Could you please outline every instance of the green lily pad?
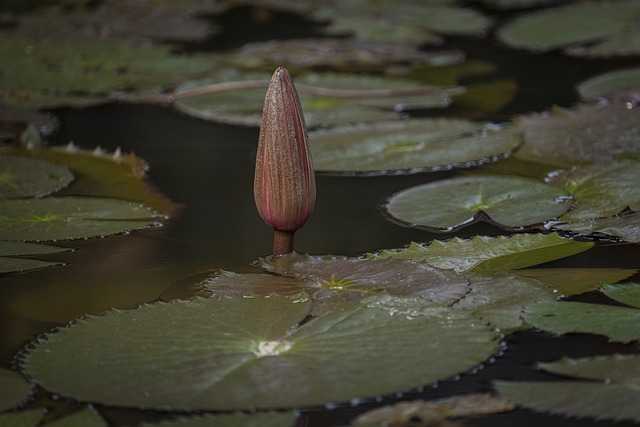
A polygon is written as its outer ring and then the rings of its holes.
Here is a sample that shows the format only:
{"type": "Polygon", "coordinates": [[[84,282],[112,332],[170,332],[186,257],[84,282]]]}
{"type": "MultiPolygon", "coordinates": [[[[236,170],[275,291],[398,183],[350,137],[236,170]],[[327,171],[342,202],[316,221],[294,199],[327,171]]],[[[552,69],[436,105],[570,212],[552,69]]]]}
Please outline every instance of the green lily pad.
{"type": "Polygon", "coordinates": [[[405,43],[389,41],[370,41],[351,38],[307,38],[301,39],[272,40],[247,44],[236,50],[224,53],[224,59],[247,69],[265,68],[272,69],[277,66],[283,66],[288,69],[306,69],[323,68],[338,71],[380,71],[392,66],[397,66],[403,64],[420,64],[432,67],[456,64],[464,61],[464,54],[458,51],[430,52],[422,50],[418,46],[405,43]]]}
{"type": "Polygon", "coordinates": [[[154,188],[152,183],[147,179],[148,164],[142,159],[133,154],[123,153],[119,150],[112,153],[97,148],[93,150],[83,150],[71,144],[61,146],[54,146],[46,148],[30,149],[14,149],[8,148],[5,152],[11,154],[50,161],[59,164],[65,165],[77,175],[72,191],[73,195],[102,196],[129,200],[142,203],[161,212],[170,212],[176,205],[154,188]]]}
{"type": "Polygon", "coordinates": [[[517,330],[527,328],[522,319],[522,314],[525,306],[536,302],[547,301],[556,301],[557,293],[551,286],[534,279],[523,278],[506,274],[500,274],[488,276],[474,274],[470,275],[471,291],[462,299],[454,304],[453,307],[472,311],[474,315],[490,323],[505,333],[510,333],[517,330]]]}
{"type": "MultiPolygon", "coordinates": [[[[397,105],[406,104],[419,105],[425,108],[444,108],[451,102],[450,94],[460,92],[460,89],[421,85],[407,80],[341,73],[307,73],[296,77],[295,82],[305,116],[306,124],[311,128],[330,125],[398,119],[401,115],[397,110],[397,105]]],[[[244,126],[259,126],[268,79],[256,80],[256,75],[237,75],[238,81],[211,85],[209,90],[197,89],[193,95],[184,96],[194,91],[194,83],[184,86],[178,93],[175,107],[184,113],[208,120],[244,126]]]]}
{"type": "Polygon", "coordinates": [[[559,217],[567,211],[571,205],[569,194],[560,188],[531,179],[511,176],[491,175],[477,175],[460,177],[433,182],[412,187],[394,194],[385,203],[383,207],[387,214],[404,225],[449,231],[473,223],[485,216],[492,222],[511,228],[520,228],[544,222],[559,217]]]}
{"type": "Polygon", "coordinates": [[[614,355],[577,359],[565,358],[552,363],[542,363],[538,366],[549,373],[571,377],[576,379],[561,381],[519,382],[497,381],[496,386],[501,396],[519,405],[532,410],[582,418],[587,417],[599,420],[630,421],[640,422],[640,393],[637,385],[640,380],[640,357],[636,355],[614,355]]]}
{"type": "Polygon", "coordinates": [[[323,172],[342,173],[411,173],[427,171],[447,170],[453,167],[469,167],[497,160],[508,155],[520,145],[521,141],[517,134],[490,130],[472,121],[460,119],[416,119],[407,121],[382,122],[310,132],[309,137],[316,170],[323,172]]]}
{"type": "Polygon", "coordinates": [[[0,412],[7,410],[19,404],[29,397],[31,390],[29,384],[22,376],[15,372],[5,369],[0,369],[0,412]]]}
{"type": "Polygon", "coordinates": [[[520,277],[532,278],[547,284],[558,290],[559,296],[569,296],[581,294],[585,292],[597,290],[604,283],[616,283],[632,276],[639,271],[635,269],[607,268],[530,268],[511,271],[511,273],[520,277]]]}
{"type": "Polygon", "coordinates": [[[0,200],[3,198],[7,199],[27,197],[41,197],[55,192],[71,183],[75,179],[70,170],[65,166],[46,161],[14,156],[0,155],[0,200]]]}
{"type": "Polygon", "coordinates": [[[603,73],[585,80],[577,84],[576,90],[582,99],[587,101],[609,96],[628,91],[635,91],[640,90],[640,66],[633,68],[629,68],[603,73]]]}
{"type": "Polygon", "coordinates": [[[482,14],[471,9],[450,5],[445,2],[430,2],[426,4],[419,4],[409,1],[397,1],[392,3],[380,2],[373,4],[367,4],[365,8],[360,1],[328,1],[317,5],[311,16],[315,19],[321,21],[330,21],[326,31],[332,34],[342,35],[347,34],[366,40],[399,41],[411,43],[439,42],[439,34],[448,35],[476,35],[481,33],[489,27],[491,20],[482,14]],[[379,19],[382,15],[386,19],[379,19]]]}
{"type": "Polygon", "coordinates": [[[55,240],[65,240],[95,237],[101,237],[149,227],[156,224],[162,217],[154,211],[140,204],[121,200],[113,199],[89,197],[70,197],[51,197],[40,199],[23,199],[0,201],[0,240],[9,240],[38,241],[55,240]]]}
{"type": "Polygon", "coordinates": [[[44,414],[44,411],[40,409],[35,409],[27,411],[12,413],[8,413],[0,414],[0,427],[34,427],[38,426],[44,414]]]}
{"type": "MultiPolygon", "coordinates": [[[[567,50],[567,52],[587,56],[607,56],[618,53],[612,48],[607,49],[605,44],[633,30],[637,14],[640,13],[640,4],[633,0],[620,0],[618,1],[587,1],[570,4],[553,9],[530,13],[517,18],[500,29],[497,34],[499,39],[510,46],[538,51],[558,49],[580,45],[580,50],[567,50]]],[[[636,54],[640,53],[639,49],[630,49],[626,54],[636,54]]],[[[632,32],[634,38],[626,41],[635,41],[640,34],[632,32]]]]}
{"type": "Polygon", "coordinates": [[[465,371],[489,357],[497,348],[496,332],[464,313],[430,305],[421,300],[374,299],[365,304],[357,303],[326,315],[302,322],[310,314],[310,300],[273,295],[269,297],[213,299],[198,299],[146,305],[134,310],[123,311],[115,310],[98,317],[88,317],[48,335],[25,354],[21,365],[32,379],[50,391],[83,400],[119,406],[171,409],[199,409],[282,408],[316,405],[384,394],[412,388],[465,371]]]}
{"type": "MultiPolygon", "coordinates": [[[[538,328],[558,334],[575,333],[587,333],[605,335],[612,341],[626,343],[640,339],[640,310],[636,307],[627,307],[611,305],[594,304],[568,301],[560,301],[551,303],[541,303],[528,306],[525,311],[525,320],[529,323],[538,328]]],[[[640,287],[632,284],[615,285],[628,288],[615,294],[620,301],[624,302],[624,298],[629,298],[634,302],[640,292],[640,287]]]]}
{"type": "Polygon", "coordinates": [[[640,284],[634,283],[613,285],[609,284],[602,285],[601,291],[610,298],[623,304],[640,309],[640,284]]]}
{"type": "Polygon", "coordinates": [[[58,246],[30,243],[7,241],[0,241],[0,273],[19,272],[34,269],[53,267],[65,265],[63,262],[53,262],[24,258],[15,258],[22,256],[46,254],[71,251],[72,249],[58,246]]]}
{"type": "Polygon", "coordinates": [[[513,130],[524,135],[524,143],[515,156],[551,164],[565,168],[586,163],[610,161],[622,153],[640,153],[640,146],[637,142],[640,138],[640,110],[627,108],[626,104],[612,104],[608,105],[580,105],[572,109],[555,108],[551,113],[535,114],[519,117],[515,122],[513,130]]]}
{"type": "Polygon", "coordinates": [[[614,216],[607,218],[597,218],[567,223],[553,224],[553,228],[563,230],[569,231],[583,235],[612,236],[617,237],[626,242],[635,243],[640,243],[640,212],[634,212],[614,216]]]}
{"type": "Polygon", "coordinates": [[[640,211],[640,189],[637,184],[640,180],[640,161],[629,159],[624,159],[601,164],[595,164],[574,169],[566,173],[557,175],[553,181],[555,185],[562,186],[573,194],[578,205],[562,216],[561,221],[571,222],[594,218],[609,217],[625,210],[640,211]]]}
{"type": "Polygon", "coordinates": [[[369,257],[391,257],[399,259],[410,259],[420,262],[424,262],[443,269],[451,269],[458,272],[471,272],[485,274],[522,269],[580,253],[592,247],[594,243],[588,242],[580,242],[561,237],[556,233],[549,234],[518,234],[510,236],[498,236],[494,237],[478,236],[468,239],[453,238],[445,241],[433,240],[429,245],[423,245],[413,242],[406,248],[385,250],[369,257]]]}
{"type": "Polygon", "coordinates": [[[91,407],[86,407],[72,414],[64,416],[64,417],[51,422],[46,423],[47,426],[56,427],[107,427],[108,425],[106,421],[91,407]]]}
{"type": "Polygon", "coordinates": [[[291,412],[257,412],[252,414],[241,413],[214,415],[207,415],[187,417],[181,417],[173,420],[156,423],[143,423],[139,427],[208,427],[212,426],[219,427],[293,427],[297,416],[291,412]]]}
{"type": "Polygon", "coordinates": [[[209,60],[199,56],[176,56],[171,53],[171,47],[94,37],[74,37],[33,39],[6,32],[0,41],[0,59],[4,71],[0,76],[0,86],[4,88],[2,102],[9,105],[44,107],[57,107],[65,105],[82,105],[108,101],[125,93],[157,93],[160,88],[172,88],[182,81],[198,78],[206,74],[211,67],[209,60]]]}

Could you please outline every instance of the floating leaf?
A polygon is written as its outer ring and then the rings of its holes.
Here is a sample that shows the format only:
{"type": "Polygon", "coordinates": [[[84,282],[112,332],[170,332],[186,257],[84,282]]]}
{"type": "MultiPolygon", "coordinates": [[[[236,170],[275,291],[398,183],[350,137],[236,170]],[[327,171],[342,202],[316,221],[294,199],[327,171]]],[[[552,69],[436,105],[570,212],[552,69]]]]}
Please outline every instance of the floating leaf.
{"type": "MultiPolygon", "coordinates": [[[[30,387],[27,381],[22,376],[15,372],[5,369],[0,369],[0,412],[7,410],[23,402],[30,394],[30,387]]],[[[1,420],[0,425],[2,425],[1,420]]]]}
{"type": "Polygon", "coordinates": [[[595,164],[574,169],[568,172],[556,176],[552,182],[556,185],[562,186],[573,194],[578,205],[562,216],[559,220],[570,222],[594,218],[607,217],[617,214],[628,208],[633,211],[640,211],[640,188],[637,184],[640,180],[640,161],[629,159],[624,159],[601,164],[595,164]]]}
{"type": "Polygon", "coordinates": [[[490,356],[497,349],[496,333],[466,314],[430,306],[416,299],[411,305],[404,299],[351,305],[335,312],[300,323],[309,315],[311,301],[274,295],[270,297],[213,299],[198,299],[155,304],[128,311],[111,311],[100,317],[88,317],[47,336],[25,354],[22,364],[29,376],[50,391],[83,400],[99,402],[109,405],[170,409],[192,409],[282,408],[315,405],[383,394],[415,387],[465,371],[490,356]]]}
{"type": "Polygon", "coordinates": [[[567,223],[553,224],[553,228],[562,230],[566,230],[585,235],[605,235],[617,237],[626,242],[636,243],[640,243],[640,212],[627,213],[606,218],[599,218],[567,223]]]}
{"type": "Polygon", "coordinates": [[[452,307],[457,308],[471,310],[474,315],[490,323],[504,332],[511,332],[523,328],[522,312],[526,305],[542,301],[553,301],[557,300],[557,295],[552,287],[534,279],[520,278],[516,276],[503,274],[488,276],[474,274],[470,276],[472,290],[452,307]]]}
{"type": "Polygon", "coordinates": [[[90,407],[87,407],[77,412],[69,415],[46,424],[47,426],[56,427],[107,427],[108,425],[104,419],[90,407]]]}
{"type": "Polygon", "coordinates": [[[50,107],[66,105],[82,105],[106,101],[117,92],[155,92],[160,88],[171,88],[181,81],[202,77],[211,67],[209,60],[199,56],[177,56],[171,54],[171,47],[102,38],[70,36],[65,38],[44,38],[36,40],[4,32],[0,44],[0,59],[4,71],[0,76],[0,85],[4,90],[1,99],[7,105],[50,107]],[[43,80],[42,75],[48,76],[43,80]]]}
{"type": "MultiPolygon", "coordinates": [[[[321,126],[398,119],[400,115],[395,106],[404,103],[419,104],[425,108],[445,108],[450,102],[450,94],[460,92],[460,89],[426,86],[405,80],[364,75],[328,73],[307,73],[295,77],[295,82],[305,115],[306,124],[311,128],[321,126]]],[[[188,114],[205,119],[224,123],[247,126],[259,126],[268,77],[264,77],[264,84],[259,80],[244,80],[253,77],[242,75],[237,83],[226,83],[211,86],[218,88],[210,93],[198,94],[203,89],[197,90],[192,87],[185,86],[174,105],[177,109],[188,114]],[[192,95],[186,96],[191,90],[197,92],[192,95]]]]}
{"type": "Polygon", "coordinates": [[[518,234],[510,236],[498,236],[494,237],[478,236],[468,239],[453,238],[446,241],[433,240],[429,245],[422,245],[414,243],[403,249],[384,250],[373,256],[385,258],[390,257],[425,262],[440,268],[449,269],[460,272],[469,271],[476,273],[489,274],[496,272],[526,268],[576,254],[584,251],[592,247],[594,243],[586,242],[578,242],[571,239],[561,237],[555,233],[549,234],[518,234]]]}
{"type": "Polygon", "coordinates": [[[471,9],[449,5],[444,2],[432,2],[425,4],[416,4],[410,1],[398,1],[391,3],[380,2],[373,4],[366,4],[365,8],[360,1],[328,1],[317,5],[312,14],[313,18],[320,21],[330,21],[327,29],[329,33],[338,35],[349,34],[354,34],[357,38],[367,40],[400,41],[414,43],[436,42],[440,40],[437,34],[454,35],[476,35],[482,33],[491,24],[491,20],[483,15],[471,9]]]}
{"type": "MultiPolygon", "coordinates": [[[[515,19],[501,28],[497,34],[499,39],[510,46],[539,51],[569,47],[578,44],[590,44],[588,48],[584,48],[577,52],[585,56],[608,56],[617,52],[611,49],[604,49],[602,45],[632,30],[635,24],[635,18],[640,11],[640,5],[634,0],[619,0],[617,1],[587,1],[570,4],[553,9],[530,13],[515,19]]],[[[639,54],[640,50],[630,48],[627,54],[639,54]]],[[[574,49],[567,52],[577,54],[574,49]]],[[[639,34],[635,34],[636,40],[639,34]]]]}
{"type": "Polygon", "coordinates": [[[209,427],[213,426],[218,427],[293,427],[296,419],[295,414],[290,412],[257,412],[252,414],[241,413],[214,415],[207,415],[187,417],[183,417],[173,420],[156,423],[144,423],[139,427],[209,427]]]}
{"type": "Polygon", "coordinates": [[[532,278],[548,284],[558,290],[560,296],[571,296],[598,289],[604,283],[615,283],[628,278],[639,271],[634,269],[604,268],[534,268],[532,269],[523,269],[511,271],[511,273],[520,277],[532,278]]]}
{"type": "Polygon", "coordinates": [[[640,309],[640,284],[634,283],[627,283],[625,284],[620,284],[616,285],[606,284],[602,286],[601,291],[610,298],[623,304],[640,309]]]}
{"type": "Polygon", "coordinates": [[[0,427],[37,427],[44,414],[44,411],[40,409],[31,410],[22,412],[0,414],[0,427]]]}
{"type": "Polygon", "coordinates": [[[633,421],[640,422],[640,394],[637,385],[640,380],[640,357],[636,355],[613,355],[576,359],[565,358],[552,363],[542,363],[538,366],[545,371],[559,375],[575,377],[573,381],[512,382],[502,381],[495,382],[500,395],[517,404],[536,411],[579,417],[590,417],[598,420],[633,421]]]}
{"type": "Polygon", "coordinates": [[[517,118],[512,130],[524,134],[524,143],[515,156],[547,163],[553,163],[564,168],[585,163],[610,161],[622,153],[640,153],[640,146],[637,142],[640,138],[640,109],[628,109],[625,104],[612,104],[608,105],[580,105],[572,109],[555,108],[551,113],[534,114],[517,118]]]}
{"type": "Polygon", "coordinates": [[[424,425],[435,425],[440,426],[443,421],[449,418],[476,416],[500,413],[513,410],[514,405],[494,395],[486,393],[475,393],[464,395],[456,396],[430,401],[418,400],[402,402],[380,408],[374,409],[358,416],[352,425],[370,425],[374,423],[382,423],[386,426],[411,425],[416,418],[424,425]]]}
{"type": "MultiPolygon", "coordinates": [[[[605,335],[612,341],[626,343],[640,339],[640,312],[639,308],[634,308],[611,305],[594,304],[568,301],[560,301],[551,303],[541,303],[528,306],[525,311],[525,320],[529,323],[538,328],[559,334],[574,333],[587,333],[605,335]]],[[[638,286],[634,286],[627,293],[626,298],[636,298],[638,293],[638,286]]],[[[624,295],[620,290],[617,295],[624,295]]],[[[626,284],[621,286],[633,286],[626,284]]]]}
{"type": "Polygon", "coordinates": [[[65,166],[53,163],[43,160],[31,159],[23,157],[2,155],[0,158],[0,200],[3,198],[8,199],[26,197],[41,197],[54,192],[66,186],[73,181],[74,177],[70,170],[65,166]]]}
{"type": "Polygon", "coordinates": [[[379,173],[416,172],[446,170],[455,167],[469,167],[496,160],[507,156],[521,144],[520,138],[516,134],[488,130],[477,123],[461,119],[417,119],[407,121],[385,122],[315,131],[309,134],[316,170],[324,172],[368,173],[379,173]]]}
{"type": "Polygon", "coordinates": [[[640,67],[636,67],[607,72],[590,78],[577,84],[576,90],[583,100],[594,100],[600,98],[630,91],[636,91],[640,90],[640,67]]]}
{"type": "Polygon", "coordinates": [[[51,197],[40,199],[24,199],[0,201],[0,239],[34,241],[79,239],[93,237],[100,237],[148,227],[157,223],[161,216],[143,205],[126,201],[114,199],[87,197],[51,197]]]}
{"type": "Polygon", "coordinates": [[[303,39],[273,40],[246,44],[240,48],[230,52],[225,52],[224,58],[247,69],[251,69],[281,66],[286,68],[299,69],[327,68],[336,71],[369,71],[382,70],[394,65],[405,64],[426,64],[430,66],[440,66],[461,63],[464,59],[464,54],[458,51],[426,52],[415,45],[390,41],[369,41],[350,38],[307,38],[303,39]]]}
{"type": "Polygon", "coordinates": [[[493,175],[478,175],[453,178],[415,186],[392,195],[383,206],[385,211],[393,218],[408,226],[441,229],[448,231],[475,222],[484,214],[493,222],[512,228],[518,228],[540,223],[560,216],[570,208],[571,200],[568,193],[561,189],[532,179],[509,176],[493,175]]]}
{"type": "Polygon", "coordinates": [[[6,241],[0,241],[0,273],[17,272],[22,272],[27,270],[51,267],[64,265],[65,263],[44,261],[32,259],[18,258],[14,258],[20,256],[45,254],[71,251],[72,249],[58,246],[30,243],[6,241]]]}
{"type": "Polygon", "coordinates": [[[5,152],[22,156],[46,160],[65,165],[71,169],[77,176],[72,189],[73,195],[105,196],[139,202],[162,212],[168,212],[176,207],[173,203],[153,188],[153,184],[147,179],[148,164],[134,154],[125,154],[118,150],[113,153],[109,153],[99,148],[92,150],[83,150],[71,144],[61,146],[55,146],[47,148],[19,150],[9,148],[5,152]]]}

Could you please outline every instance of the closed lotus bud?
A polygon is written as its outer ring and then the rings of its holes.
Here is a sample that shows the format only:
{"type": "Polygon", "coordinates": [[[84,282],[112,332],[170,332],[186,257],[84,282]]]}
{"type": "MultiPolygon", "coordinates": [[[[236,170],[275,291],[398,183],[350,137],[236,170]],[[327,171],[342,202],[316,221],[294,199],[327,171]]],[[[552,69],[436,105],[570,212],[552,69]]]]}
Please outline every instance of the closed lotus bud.
{"type": "Polygon", "coordinates": [[[314,172],[304,117],[298,95],[290,75],[285,68],[280,67],[274,73],[266,93],[258,144],[254,184],[254,196],[257,208],[262,219],[275,230],[274,243],[274,256],[293,251],[293,233],[304,225],[313,211],[316,196],[314,172]]]}

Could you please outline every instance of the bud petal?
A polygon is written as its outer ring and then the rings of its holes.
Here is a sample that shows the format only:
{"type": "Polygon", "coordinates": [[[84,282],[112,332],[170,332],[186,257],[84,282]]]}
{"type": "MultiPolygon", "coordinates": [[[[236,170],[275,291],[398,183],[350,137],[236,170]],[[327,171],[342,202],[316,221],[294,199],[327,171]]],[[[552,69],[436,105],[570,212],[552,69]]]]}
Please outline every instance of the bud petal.
{"type": "Polygon", "coordinates": [[[311,157],[305,122],[298,95],[290,75],[286,69],[280,67],[274,73],[266,93],[258,144],[254,184],[254,197],[259,214],[268,225],[279,231],[293,232],[303,226],[310,216],[314,208],[316,195],[314,170],[311,157]]]}

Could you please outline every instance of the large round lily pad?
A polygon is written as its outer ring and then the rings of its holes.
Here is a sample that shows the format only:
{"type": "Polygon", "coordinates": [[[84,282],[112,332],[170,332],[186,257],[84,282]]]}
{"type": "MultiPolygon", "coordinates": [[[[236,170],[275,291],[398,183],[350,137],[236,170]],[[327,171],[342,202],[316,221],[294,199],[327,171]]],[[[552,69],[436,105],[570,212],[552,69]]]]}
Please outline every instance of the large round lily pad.
{"type": "Polygon", "coordinates": [[[390,216],[404,224],[417,227],[423,227],[439,230],[451,230],[473,222],[485,215],[493,222],[512,228],[528,226],[559,217],[569,209],[571,201],[569,194],[560,188],[527,178],[496,175],[480,175],[459,177],[420,185],[399,192],[391,196],[384,205],[384,209],[390,216]]]}
{"type": "Polygon", "coordinates": [[[42,241],[79,239],[93,237],[101,237],[137,229],[145,228],[157,223],[163,217],[154,211],[140,204],[116,199],[112,199],[92,197],[70,197],[51,197],[40,199],[21,199],[0,201],[0,239],[7,240],[42,241]]]}
{"type": "Polygon", "coordinates": [[[311,303],[309,298],[273,296],[267,297],[188,300],[154,304],[127,311],[113,310],[100,317],[88,317],[48,335],[27,351],[22,360],[22,367],[33,380],[50,391],[78,399],[112,405],[144,408],[203,409],[276,408],[307,406],[386,394],[419,386],[468,370],[491,355],[498,347],[497,334],[480,321],[465,313],[431,305],[421,300],[393,299],[389,297],[354,304],[341,310],[303,322],[309,314],[311,303]]]}
{"type": "Polygon", "coordinates": [[[44,160],[32,159],[17,156],[5,155],[0,155],[0,199],[5,198],[5,199],[26,197],[41,197],[50,194],[66,186],[73,181],[74,177],[70,170],[67,167],[44,160]]]}
{"type": "Polygon", "coordinates": [[[324,172],[369,173],[402,173],[445,170],[455,167],[468,167],[496,160],[508,155],[520,145],[522,139],[515,133],[511,133],[489,130],[472,121],[460,119],[418,119],[406,121],[383,122],[311,132],[309,136],[316,170],[324,172]]]}

